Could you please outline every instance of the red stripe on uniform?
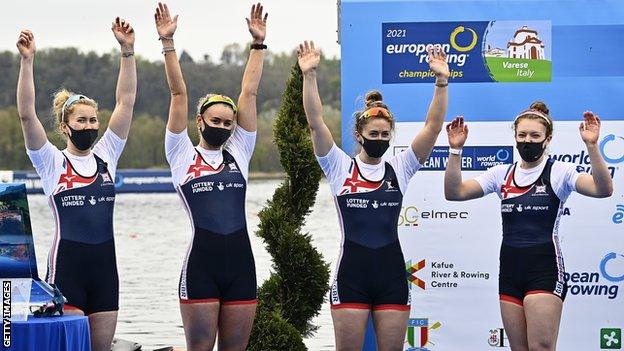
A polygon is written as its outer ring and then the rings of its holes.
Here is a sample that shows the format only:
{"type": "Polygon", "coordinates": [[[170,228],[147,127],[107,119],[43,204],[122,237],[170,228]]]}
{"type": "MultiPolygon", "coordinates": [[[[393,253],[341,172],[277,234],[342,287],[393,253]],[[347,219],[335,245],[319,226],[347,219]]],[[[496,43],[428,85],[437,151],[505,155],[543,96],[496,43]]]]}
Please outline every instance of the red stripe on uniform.
{"type": "Polygon", "coordinates": [[[361,309],[370,310],[371,306],[369,304],[359,303],[340,303],[342,304],[337,304],[331,305],[331,309],[361,309]]]}
{"type": "Polygon", "coordinates": [[[374,311],[383,310],[388,310],[405,311],[409,311],[410,309],[410,305],[390,304],[382,304],[380,305],[374,305],[373,308],[374,311]]]}
{"type": "Polygon", "coordinates": [[[522,300],[519,299],[508,295],[500,294],[499,297],[500,301],[504,301],[507,302],[523,307],[523,303],[522,300]]]}

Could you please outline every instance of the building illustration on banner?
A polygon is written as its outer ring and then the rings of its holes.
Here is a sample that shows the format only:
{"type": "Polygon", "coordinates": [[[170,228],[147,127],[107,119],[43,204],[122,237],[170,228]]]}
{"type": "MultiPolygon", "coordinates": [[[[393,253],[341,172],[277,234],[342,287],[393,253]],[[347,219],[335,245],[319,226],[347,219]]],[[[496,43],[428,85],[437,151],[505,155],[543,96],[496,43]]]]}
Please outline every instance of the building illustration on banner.
{"type": "Polygon", "coordinates": [[[502,82],[551,82],[552,64],[550,60],[551,26],[549,21],[492,21],[486,29],[482,54],[483,59],[493,81],[502,82]]]}
{"type": "Polygon", "coordinates": [[[512,40],[507,43],[507,49],[508,57],[511,58],[537,59],[541,60],[545,59],[544,52],[544,45],[543,41],[539,39],[537,31],[529,28],[525,25],[516,31],[512,40]]]}

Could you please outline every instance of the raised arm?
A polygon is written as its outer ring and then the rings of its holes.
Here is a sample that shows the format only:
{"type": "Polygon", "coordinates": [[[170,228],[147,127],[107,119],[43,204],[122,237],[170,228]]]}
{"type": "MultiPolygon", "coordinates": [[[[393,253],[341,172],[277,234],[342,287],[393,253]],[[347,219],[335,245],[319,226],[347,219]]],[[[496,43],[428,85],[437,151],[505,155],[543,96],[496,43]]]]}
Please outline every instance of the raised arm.
{"type": "Polygon", "coordinates": [[[584,173],[580,174],[576,182],[576,191],[581,194],[592,197],[601,198],[612,196],[613,190],[613,185],[609,170],[606,165],[599,152],[598,143],[601,122],[598,116],[589,111],[585,111],[583,116],[584,120],[579,127],[580,134],[582,139],[585,143],[589,154],[592,171],[591,175],[584,173]]]}
{"type": "Polygon", "coordinates": [[[113,23],[111,28],[117,41],[119,42],[121,51],[120,67],[116,90],[116,104],[110,119],[108,128],[112,130],[116,135],[122,139],[127,139],[133,115],[133,109],[136,97],[137,83],[136,62],[134,56],[134,50],[135,34],[133,29],[128,22],[117,17],[113,23]]]}
{"type": "Polygon", "coordinates": [[[188,99],[186,86],[183,77],[180,65],[175,50],[173,36],[177,27],[178,16],[171,18],[169,10],[166,4],[159,3],[154,16],[158,34],[163,46],[163,53],[165,57],[165,69],[171,97],[167,129],[172,132],[178,134],[182,132],[187,127],[188,111],[188,99]]]}
{"type": "Polygon", "coordinates": [[[300,44],[297,52],[298,58],[298,63],[303,75],[303,101],[305,113],[310,127],[314,151],[317,156],[325,156],[330,150],[334,143],[334,141],[330,131],[323,119],[322,110],[322,105],[318,89],[316,74],[320,59],[320,52],[315,49],[313,42],[306,41],[302,44],[300,44]]]}
{"type": "Polygon", "coordinates": [[[19,76],[17,88],[17,106],[25,142],[25,146],[30,150],[39,150],[47,141],[47,137],[43,126],[36,115],[35,102],[35,90],[33,72],[34,57],[36,52],[34,36],[30,30],[22,30],[17,43],[17,47],[21,58],[19,76]]]}
{"type": "Polygon", "coordinates": [[[468,126],[464,124],[464,118],[460,116],[454,119],[451,123],[447,124],[446,128],[448,136],[449,146],[451,150],[445,171],[444,184],[444,191],[446,200],[455,201],[462,201],[481,197],[485,194],[479,183],[473,179],[462,181],[461,166],[461,155],[458,155],[455,150],[461,150],[468,136],[468,126]]]}
{"type": "Polygon", "coordinates": [[[425,163],[431,152],[443,125],[446,114],[448,102],[448,77],[450,75],[445,53],[439,48],[435,47],[428,50],[429,66],[436,76],[434,95],[429,107],[424,127],[416,136],[412,142],[411,147],[421,164],[425,163]]]}
{"type": "MultiPolygon", "coordinates": [[[[243,75],[241,91],[238,101],[238,110],[237,123],[244,129],[251,132],[257,130],[257,112],[256,101],[260,80],[262,75],[264,56],[264,50],[260,48],[251,48],[248,61],[243,75]]],[[[256,5],[252,5],[250,18],[246,18],[247,25],[253,39],[252,46],[262,46],[266,36],[266,22],[268,17],[268,13],[263,15],[263,6],[259,3],[256,5]]]]}

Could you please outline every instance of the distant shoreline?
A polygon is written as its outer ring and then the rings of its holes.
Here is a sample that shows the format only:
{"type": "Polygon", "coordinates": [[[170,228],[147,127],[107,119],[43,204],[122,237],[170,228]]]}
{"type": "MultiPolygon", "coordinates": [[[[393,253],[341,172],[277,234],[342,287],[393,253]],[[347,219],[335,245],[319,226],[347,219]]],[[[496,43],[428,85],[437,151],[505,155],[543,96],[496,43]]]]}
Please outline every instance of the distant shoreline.
{"type": "Polygon", "coordinates": [[[285,173],[283,172],[250,172],[249,175],[249,180],[280,180],[285,178],[285,173]]]}

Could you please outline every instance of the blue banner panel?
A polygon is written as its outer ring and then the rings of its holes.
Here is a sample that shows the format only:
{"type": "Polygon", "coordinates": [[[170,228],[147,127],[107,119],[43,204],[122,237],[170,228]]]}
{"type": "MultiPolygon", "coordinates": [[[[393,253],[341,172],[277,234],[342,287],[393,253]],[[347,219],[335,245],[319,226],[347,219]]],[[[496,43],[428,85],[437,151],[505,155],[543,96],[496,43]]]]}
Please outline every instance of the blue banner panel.
{"type": "Polygon", "coordinates": [[[448,52],[450,68],[455,75],[450,81],[448,118],[462,114],[469,121],[510,121],[535,100],[546,101],[555,120],[580,120],[583,110],[593,110],[604,120],[617,120],[622,118],[624,99],[616,99],[624,90],[624,65],[620,62],[624,54],[624,45],[616,45],[624,36],[624,2],[612,0],[598,2],[586,0],[522,0],[388,1],[342,0],[340,10],[341,76],[341,104],[343,113],[342,138],[344,151],[353,152],[353,112],[362,109],[367,91],[379,89],[398,122],[424,121],[433,91],[433,77],[427,76],[428,66],[422,50],[429,44],[438,44],[448,52]]]}

